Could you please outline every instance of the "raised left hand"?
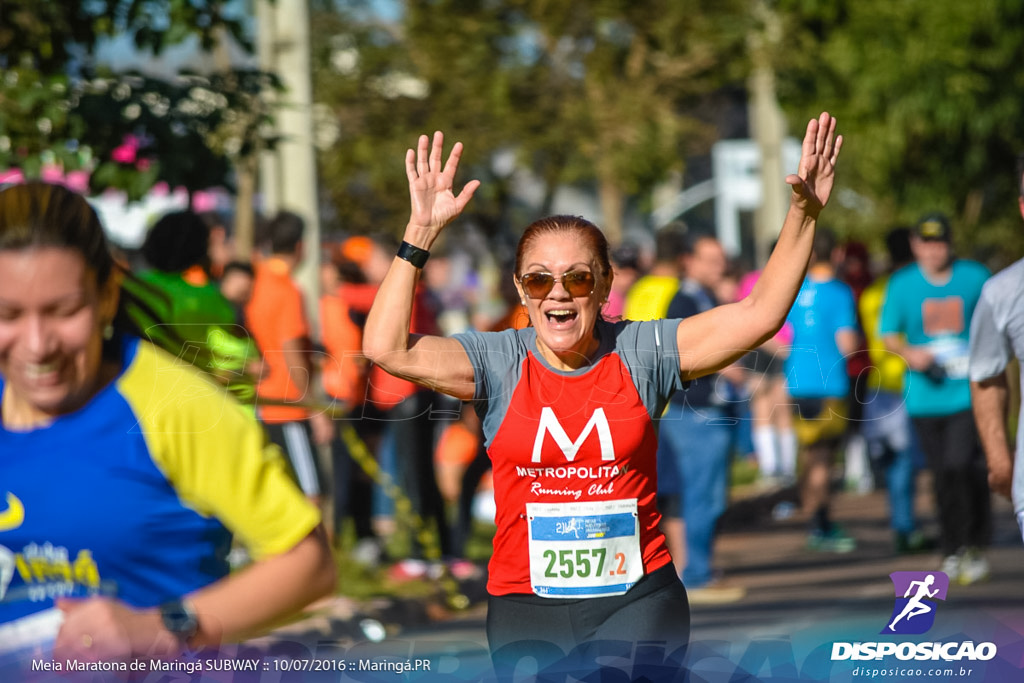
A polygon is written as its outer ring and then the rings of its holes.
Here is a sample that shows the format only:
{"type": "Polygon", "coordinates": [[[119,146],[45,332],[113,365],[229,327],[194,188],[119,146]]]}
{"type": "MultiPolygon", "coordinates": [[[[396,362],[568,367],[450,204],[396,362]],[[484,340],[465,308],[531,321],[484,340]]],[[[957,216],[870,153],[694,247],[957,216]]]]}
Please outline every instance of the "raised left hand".
{"type": "Polygon", "coordinates": [[[816,218],[827,203],[833,187],[835,166],[843,143],[843,137],[835,135],[836,119],[826,112],[822,112],[818,119],[812,119],[808,123],[802,145],[802,153],[798,173],[787,176],[786,182],[792,186],[792,203],[803,210],[809,215],[816,218]]]}

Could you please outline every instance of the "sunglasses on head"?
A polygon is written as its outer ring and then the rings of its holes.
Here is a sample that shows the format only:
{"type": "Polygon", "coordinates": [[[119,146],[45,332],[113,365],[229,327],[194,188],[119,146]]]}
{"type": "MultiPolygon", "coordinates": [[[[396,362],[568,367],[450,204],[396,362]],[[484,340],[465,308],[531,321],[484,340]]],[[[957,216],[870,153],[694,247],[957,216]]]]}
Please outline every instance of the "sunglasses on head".
{"type": "Polygon", "coordinates": [[[544,299],[552,290],[556,281],[560,281],[563,288],[573,298],[589,296],[595,289],[595,278],[591,271],[575,270],[566,272],[557,278],[552,273],[540,272],[529,272],[520,276],[519,281],[525,293],[532,299],[544,299]]]}

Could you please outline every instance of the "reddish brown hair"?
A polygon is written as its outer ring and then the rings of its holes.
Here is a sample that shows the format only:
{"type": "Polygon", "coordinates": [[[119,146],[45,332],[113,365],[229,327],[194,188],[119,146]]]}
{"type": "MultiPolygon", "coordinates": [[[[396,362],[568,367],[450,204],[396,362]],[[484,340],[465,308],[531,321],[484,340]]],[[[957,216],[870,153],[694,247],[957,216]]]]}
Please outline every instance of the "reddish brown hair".
{"type": "Polygon", "coordinates": [[[592,251],[602,278],[607,279],[612,271],[607,239],[596,225],[579,216],[557,215],[537,220],[528,226],[521,237],[516,251],[515,272],[517,276],[522,274],[522,266],[525,254],[538,241],[546,235],[565,233],[573,233],[592,251]]]}

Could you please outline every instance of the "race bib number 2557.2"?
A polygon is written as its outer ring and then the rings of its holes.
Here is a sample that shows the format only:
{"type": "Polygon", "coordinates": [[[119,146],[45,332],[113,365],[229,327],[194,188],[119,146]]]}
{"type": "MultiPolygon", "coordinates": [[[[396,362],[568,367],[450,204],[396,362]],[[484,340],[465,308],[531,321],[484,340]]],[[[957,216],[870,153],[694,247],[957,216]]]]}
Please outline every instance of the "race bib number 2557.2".
{"type": "Polygon", "coordinates": [[[559,503],[530,503],[526,505],[529,528],[529,554],[531,583],[534,593],[542,597],[561,598],[597,597],[619,595],[629,590],[643,575],[636,498],[612,501],[559,503]]]}

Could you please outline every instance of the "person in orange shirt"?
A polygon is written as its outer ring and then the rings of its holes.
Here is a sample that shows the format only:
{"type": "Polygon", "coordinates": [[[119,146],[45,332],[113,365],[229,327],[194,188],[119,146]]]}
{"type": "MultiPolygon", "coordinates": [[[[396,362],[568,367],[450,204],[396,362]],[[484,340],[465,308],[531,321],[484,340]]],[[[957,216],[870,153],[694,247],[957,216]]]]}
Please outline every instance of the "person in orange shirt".
{"type": "Polygon", "coordinates": [[[266,426],[271,439],[287,454],[301,488],[311,500],[319,502],[322,492],[321,477],[313,444],[328,444],[333,434],[333,423],[325,413],[312,413],[303,407],[288,404],[309,399],[309,379],[313,371],[309,329],[301,291],[290,275],[302,259],[304,224],[302,218],[292,212],[280,212],[266,225],[266,236],[272,255],[256,265],[252,296],[246,308],[246,319],[265,361],[266,370],[258,385],[259,417],[266,426]]]}
{"type": "Polygon", "coordinates": [[[342,291],[343,284],[338,265],[332,262],[325,262],[321,270],[321,295],[319,306],[323,342],[327,355],[320,364],[322,383],[327,394],[350,409],[361,404],[365,397],[366,369],[367,363],[361,352],[362,329],[354,318],[351,308],[342,291]]]}
{"type": "MultiPolygon", "coordinates": [[[[371,420],[382,420],[392,439],[396,455],[396,480],[410,500],[414,511],[429,525],[435,524],[442,556],[451,556],[454,549],[441,494],[438,487],[433,458],[436,399],[435,393],[406,380],[394,377],[375,364],[369,371],[366,407],[363,414],[371,420]]],[[[358,239],[360,266],[369,284],[345,286],[349,302],[355,313],[367,314],[380,284],[388,272],[397,246],[392,238],[377,235],[358,239]]],[[[416,286],[412,307],[410,328],[411,334],[439,334],[437,301],[420,281],[416,286]]],[[[423,559],[424,550],[414,536],[412,554],[413,561],[423,559]]],[[[410,571],[420,571],[422,562],[409,563],[410,571]]],[[[347,252],[354,253],[354,247],[346,242],[347,252]]]]}
{"type": "MultiPolygon", "coordinates": [[[[362,416],[365,401],[368,364],[362,353],[362,315],[354,311],[348,299],[348,289],[365,280],[357,264],[339,255],[324,262],[321,269],[320,321],[322,341],[326,354],[321,364],[321,382],[329,398],[349,414],[340,419],[352,420],[356,433],[374,451],[380,427],[362,416]]],[[[331,442],[331,456],[333,468],[333,521],[334,543],[340,547],[344,523],[349,517],[353,521],[355,543],[351,550],[351,557],[361,564],[372,566],[380,559],[383,548],[373,529],[373,499],[374,481],[352,456],[340,433],[334,432],[331,442]]]]}

